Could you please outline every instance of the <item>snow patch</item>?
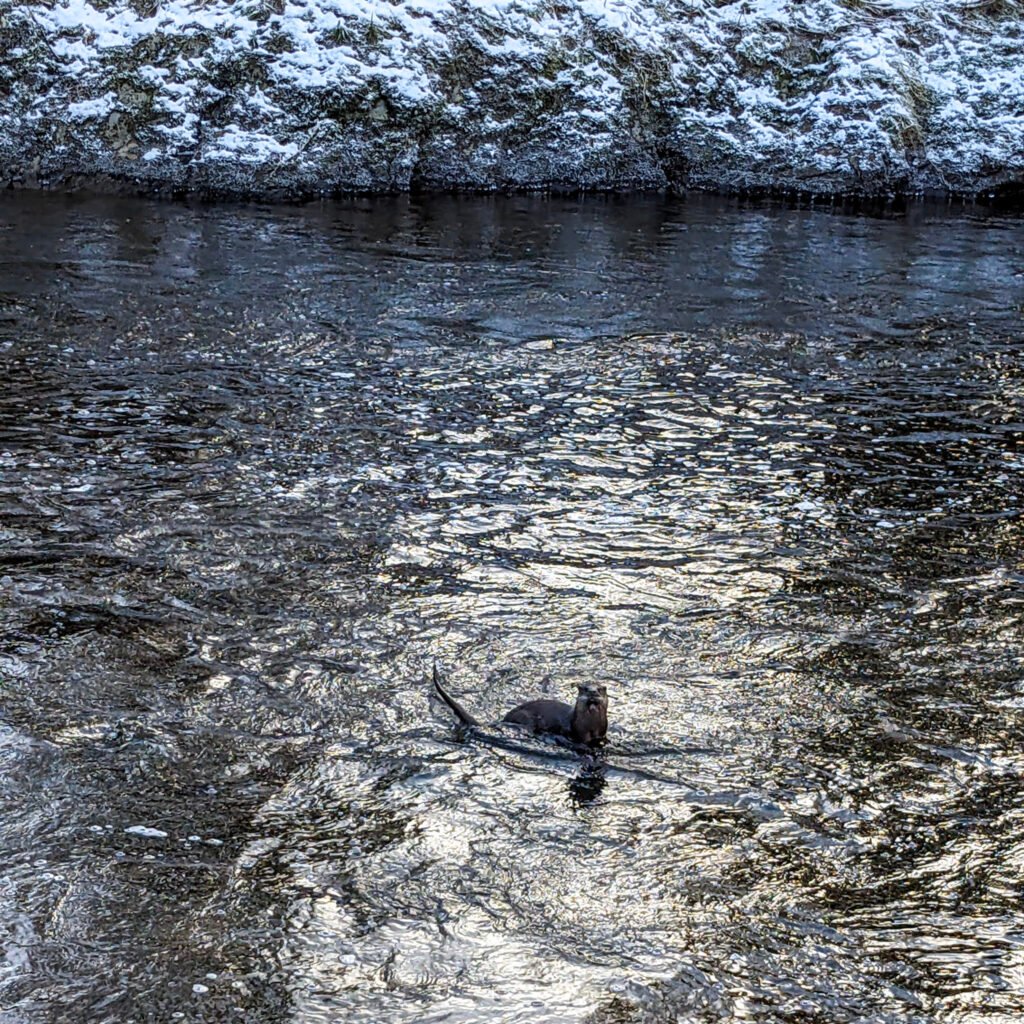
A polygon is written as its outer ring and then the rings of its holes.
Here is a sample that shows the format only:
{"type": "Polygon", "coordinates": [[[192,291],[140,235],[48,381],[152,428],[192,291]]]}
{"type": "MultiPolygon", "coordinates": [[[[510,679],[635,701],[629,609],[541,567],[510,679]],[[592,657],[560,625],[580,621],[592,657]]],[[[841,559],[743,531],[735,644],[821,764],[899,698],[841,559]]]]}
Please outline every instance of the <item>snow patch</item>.
{"type": "Polygon", "coordinates": [[[99,118],[107,116],[115,106],[116,98],[115,93],[110,92],[99,97],[70,104],[67,108],[67,116],[71,119],[77,121],[93,118],[99,118]]]}

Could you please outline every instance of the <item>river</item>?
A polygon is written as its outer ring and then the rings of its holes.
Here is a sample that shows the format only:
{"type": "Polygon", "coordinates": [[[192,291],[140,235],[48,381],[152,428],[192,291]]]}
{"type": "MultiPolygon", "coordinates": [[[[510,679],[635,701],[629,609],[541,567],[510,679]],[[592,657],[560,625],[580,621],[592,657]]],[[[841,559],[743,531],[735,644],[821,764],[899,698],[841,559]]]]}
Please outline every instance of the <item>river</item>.
{"type": "Polygon", "coordinates": [[[612,1024],[722,1021],[1006,1024],[1024,1015],[1024,672],[1023,660],[1024,219],[977,208],[806,209],[697,198],[387,198],[288,206],[209,205],[4,193],[0,203],[0,1011],[5,1024],[216,1022],[388,1024],[612,1024]],[[611,693],[609,744],[598,762],[500,728],[462,733],[426,686],[435,659],[458,697],[485,721],[541,693],[569,698],[578,680],[599,679],[611,693]]]}

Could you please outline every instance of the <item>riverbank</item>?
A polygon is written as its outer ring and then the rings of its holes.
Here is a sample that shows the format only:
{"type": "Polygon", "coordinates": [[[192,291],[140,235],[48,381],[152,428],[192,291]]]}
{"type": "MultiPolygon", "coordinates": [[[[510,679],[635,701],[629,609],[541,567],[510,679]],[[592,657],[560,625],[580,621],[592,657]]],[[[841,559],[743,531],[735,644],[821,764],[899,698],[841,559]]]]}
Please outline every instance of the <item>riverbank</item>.
{"type": "Polygon", "coordinates": [[[1006,195],[1024,188],[1024,36],[1018,3],[909,2],[745,0],[719,6],[713,2],[417,0],[392,5],[364,0],[249,0],[171,3],[61,0],[55,4],[15,3],[0,14],[0,95],[0,186],[288,198],[355,191],[554,189],[699,189],[828,195],[1006,195]]]}

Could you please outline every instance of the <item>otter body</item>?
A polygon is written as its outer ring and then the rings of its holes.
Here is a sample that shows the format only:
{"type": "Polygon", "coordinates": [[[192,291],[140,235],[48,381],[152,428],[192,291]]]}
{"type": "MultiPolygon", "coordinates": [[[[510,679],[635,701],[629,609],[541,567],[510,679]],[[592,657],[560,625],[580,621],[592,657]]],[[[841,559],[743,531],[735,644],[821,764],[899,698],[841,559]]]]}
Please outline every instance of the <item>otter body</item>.
{"type": "Polygon", "coordinates": [[[573,707],[564,702],[548,699],[541,699],[523,703],[510,711],[504,716],[503,721],[523,726],[535,733],[550,733],[571,738],[573,707]]]}
{"type": "MultiPolygon", "coordinates": [[[[551,699],[534,700],[518,705],[504,716],[503,721],[523,727],[535,734],[560,736],[578,744],[596,746],[604,741],[607,730],[607,693],[605,687],[597,684],[581,683],[578,688],[577,698],[574,705],[551,699]]],[[[438,694],[465,725],[476,726],[481,724],[443,689],[435,665],[433,675],[434,687],[438,694]]]]}

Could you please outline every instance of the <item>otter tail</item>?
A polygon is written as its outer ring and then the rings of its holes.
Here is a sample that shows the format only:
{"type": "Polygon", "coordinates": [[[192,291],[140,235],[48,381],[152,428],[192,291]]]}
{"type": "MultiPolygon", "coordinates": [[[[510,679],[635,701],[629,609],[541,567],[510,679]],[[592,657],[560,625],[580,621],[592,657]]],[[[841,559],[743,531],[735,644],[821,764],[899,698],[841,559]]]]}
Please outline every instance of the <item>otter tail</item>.
{"type": "Polygon", "coordinates": [[[440,681],[440,676],[435,662],[433,669],[433,684],[436,691],[440,697],[451,709],[462,723],[468,726],[479,726],[480,723],[471,715],[452,697],[442,688],[440,681]]]}

